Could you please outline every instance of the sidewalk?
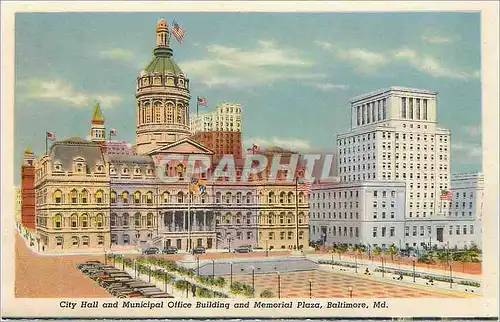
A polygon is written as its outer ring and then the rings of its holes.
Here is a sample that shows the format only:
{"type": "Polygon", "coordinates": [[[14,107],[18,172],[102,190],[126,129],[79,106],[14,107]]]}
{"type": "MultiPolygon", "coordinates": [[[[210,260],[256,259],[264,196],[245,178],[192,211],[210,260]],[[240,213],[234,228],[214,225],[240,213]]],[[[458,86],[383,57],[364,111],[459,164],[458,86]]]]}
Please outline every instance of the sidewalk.
{"type": "MultiPolygon", "coordinates": [[[[334,254],[333,260],[337,262],[342,262],[349,263],[354,265],[357,260],[359,266],[369,267],[369,269],[373,271],[376,268],[381,268],[383,264],[379,261],[373,261],[366,258],[360,259],[359,256],[356,260],[353,256],[346,255],[342,255],[340,261],[338,254],[334,254]]],[[[415,266],[415,272],[422,274],[431,274],[436,275],[449,276],[449,271],[447,270],[438,269],[424,268],[420,266],[415,266]]],[[[384,267],[388,269],[404,270],[411,271],[413,270],[413,266],[411,264],[403,263],[400,264],[396,262],[384,261],[384,267]]],[[[469,274],[460,272],[456,272],[452,271],[452,276],[456,278],[461,278],[474,281],[481,282],[483,276],[475,274],[469,274]]],[[[316,261],[320,260],[331,261],[332,259],[331,254],[326,254],[322,255],[318,254],[311,254],[306,256],[306,258],[316,261]]]]}

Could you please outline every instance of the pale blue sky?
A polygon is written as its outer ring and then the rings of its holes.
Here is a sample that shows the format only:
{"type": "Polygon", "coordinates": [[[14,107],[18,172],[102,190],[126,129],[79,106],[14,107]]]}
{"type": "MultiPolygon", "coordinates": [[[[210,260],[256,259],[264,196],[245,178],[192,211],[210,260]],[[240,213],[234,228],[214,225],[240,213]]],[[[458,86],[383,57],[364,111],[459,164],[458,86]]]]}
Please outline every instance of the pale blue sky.
{"type": "Polygon", "coordinates": [[[44,131],[54,131],[58,139],[74,135],[84,137],[88,135],[93,102],[100,100],[108,128],[117,128],[117,138],[133,142],[135,138],[135,78],[151,59],[155,41],[155,27],[158,19],[164,17],[169,24],[174,18],[186,31],[183,44],[173,43],[174,59],[191,80],[191,112],[195,112],[195,97],[206,95],[210,108],[224,101],[242,103],[244,112],[243,137],[247,146],[253,142],[283,146],[298,149],[334,149],[335,134],[349,130],[349,99],[363,93],[394,85],[438,90],[438,118],[440,126],[452,129],[452,173],[481,170],[480,16],[476,13],[321,13],[315,14],[277,13],[65,13],[17,14],[16,18],[15,167],[19,168],[25,146],[29,144],[37,154],[44,153],[44,131]]]}

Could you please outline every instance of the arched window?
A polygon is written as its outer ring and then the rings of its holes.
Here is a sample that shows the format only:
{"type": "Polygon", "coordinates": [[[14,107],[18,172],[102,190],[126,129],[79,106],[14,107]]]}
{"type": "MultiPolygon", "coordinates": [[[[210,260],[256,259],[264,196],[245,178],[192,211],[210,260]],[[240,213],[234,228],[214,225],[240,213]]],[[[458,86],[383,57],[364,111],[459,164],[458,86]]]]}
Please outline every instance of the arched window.
{"type": "Polygon", "coordinates": [[[128,234],[124,234],[123,237],[123,243],[124,245],[128,245],[130,242],[130,236],[128,234]]]}
{"type": "Polygon", "coordinates": [[[236,197],[236,203],[240,204],[241,202],[242,197],[242,193],[241,192],[237,192],[236,197]]]}
{"type": "Polygon", "coordinates": [[[129,215],[126,213],[125,212],[122,216],[122,225],[125,226],[129,226],[129,215]]]}
{"type": "Polygon", "coordinates": [[[96,227],[101,228],[103,227],[103,216],[102,214],[98,214],[96,217],[96,227]]]}
{"type": "Polygon", "coordinates": [[[116,245],[118,242],[118,236],[115,234],[111,234],[111,243],[112,245],[116,245]]]}
{"type": "Polygon", "coordinates": [[[227,204],[231,203],[231,196],[232,196],[230,192],[227,192],[226,195],[226,202],[227,204]]]}
{"type": "Polygon", "coordinates": [[[127,191],[123,191],[125,192],[122,192],[122,202],[125,204],[129,203],[128,202],[129,197],[129,193],[127,191]]]}
{"type": "Polygon", "coordinates": [[[138,191],[137,190],[134,194],[134,203],[136,204],[140,203],[141,197],[141,193],[138,191]]]}
{"type": "Polygon", "coordinates": [[[76,189],[72,189],[70,193],[71,203],[76,204],[78,200],[77,197],[78,199],[78,194],[76,189]]]}
{"type": "Polygon", "coordinates": [[[98,190],[95,195],[96,204],[97,203],[99,204],[104,202],[103,193],[103,191],[102,190],[98,190]]]}
{"type": "Polygon", "coordinates": [[[104,236],[100,235],[98,236],[97,237],[97,245],[100,246],[104,245],[104,236]]]}
{"type": "Polygon", "coordinates": [[[152,227],[153,225],[153,214],[149,213],[147,215],[147,225],[148,227],[152,227]]]}
{"type": "Polygon", "coordinates": [[[298,196],[298,201],[299,203],[303,203],[305,202],[304,199],[304,193],[302,192],[300,192],[298,196]]]}
{"type": "Polygon", "coordinates": [[[282,205],[285,201],[286,196],[285,192],[281,192],[280,194],[279,201],[282,205]]]}
{"type": "Polygon", "coordinates": [[[231,220],[231,213],[225,213],[227,214],[223,217],[225,218],[223,219],[225,224],[229,224],[231,220]]]}
{"type": "Polygon", "coordinates": [[[221,203],[221,192],[217,192],[215,196],[216,198],[215,202],[217,203],[221,203]]]}
{"type": "Polygon", "coordinates": [[[88,236],[83,236],[82,239],[82,245],[88,247],[89,245],[90,240],[88,236]]]}
{"type": "Polygon", "coordinates": [[[165,191],[164,193],[163,191],[162,198],[164,203],[169,203],[170,201],[170,196],[169,192],[165,191]]]}
{"type": "Polygon", "coordinates": [[[72,239],[72,247],[78,247],[79,245],[79,240],[77,236],[72,236],[71,241],[72,239]]]}
{"type": "Polygon", "coordinates": [[[135,227],[141,227],[141,215],[140,213],[136,213],[134,217],[134,223],[135,227]]]}
{"type": "Polygon", "coordinates": [[[294,199],[294,195],[291,191],[290,193],[289,191],[287,201],[289,203],[293,203],[294,199]]]}
{"type": "Polygon", "coordinates": [[[246,195],[246,203],[249,204],[252,202],[252,193],[250,192],[249,191],[246,195]]]}
{"type": "Polygon", "coordinates": [[[80,220],[82,227],[85,227],[83,228],[89,227],[88,219],[88,215],[85,214],[81,216],[80,220]]]}
{"type": "Polygon", "coordinates": [[[184,201],[184,196],[183,192],[179,192],[177,195],[177,202],[179,203],[183,203],[184,201]]]}
{"type": "Polygon", "coordinates": [[[110,202],[113,204],[117,203],[116,202],[116,193],[115,191],[111,191],[110,196],[110,202]]]}
{"type": "Polygon", "coordinates": [[[71,217],[71,228],[77,228],[78,226],[78,216],[76,214],[72,214],[71,217]]]}
{"type": "Polygon", "coordinates": [[[274,193],[273,192],[269,192],[268,197],[268,203],[274,203],[275,197],[274,193]]]}
{"type": "Polygon", "coordinates": [[[53,199],[55,203],[61,203],[62,201],[62,192],[60,190],[56,190],[53,195],[53,199]]]}
{"type": "Polygon", "coordinates": [[[112,213],[110,217],[110,226],[113,227],[117,226],[117,215],[114,213],[112,213]]]}
{"type": "Polygon", "coordinates": [[[83,189],[81,193],[81,202],[84,203],[88,203],[89,199],[88,201],[88,196],[89,194],[87,190],[85,189],[83,189]]]}
{"type": "Polygon", "coordinates": [[[150,191],[149,190],[146,194],[146,200],[147,204],[152,204],[153,202],[153,193],[150,191]]]}
{"type": "Polygon", "coordinates": [[[57,213],[54,217],[54,227],[57,228],[62,228],[62,215],[58,214],[57,213]]]}

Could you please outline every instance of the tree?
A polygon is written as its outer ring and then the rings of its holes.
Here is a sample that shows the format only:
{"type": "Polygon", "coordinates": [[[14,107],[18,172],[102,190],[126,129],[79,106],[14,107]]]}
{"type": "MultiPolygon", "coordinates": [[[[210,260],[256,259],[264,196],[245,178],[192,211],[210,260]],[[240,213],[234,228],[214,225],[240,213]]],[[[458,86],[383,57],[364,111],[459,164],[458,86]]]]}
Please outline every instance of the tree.
{"type": "Polygon", "coordinates": [[[353,250],[358,253],[358,254],[361,258],[362,260],[362,253],[366,251],[366,246],[361,244],[356,244],[355,246],[354,244],[353,250]]]}
{"type": "Polygon", "coordinates": [[[265,290],[261,292],[260,295],[261,298],[269,298],[273,297],[274,294],[270,291],[269,290],[265,290]]]}
{"type": "Polygon", "coordinates": [[[394,255],[398,253],[399,251],[399,249],[393,244],[391,244],[388,249],[388,253],[389,253],[391,257],[391,261],[394,261],[394,255]]]}
{"type": "Polygon", "coordinates": [[[348,244],[339,244],[337,247],[337,251],[339,254],[339,259],[341,259],[341,255],[346,252],[348,251],[348,248],[349,250],[348,244]]]}
{"type": "Polygon", "coordinates": [[[379,256],[382,252],[382,248],[378,246],[376,246],[373,250],[374,257],[375,256],[379,256]]]}

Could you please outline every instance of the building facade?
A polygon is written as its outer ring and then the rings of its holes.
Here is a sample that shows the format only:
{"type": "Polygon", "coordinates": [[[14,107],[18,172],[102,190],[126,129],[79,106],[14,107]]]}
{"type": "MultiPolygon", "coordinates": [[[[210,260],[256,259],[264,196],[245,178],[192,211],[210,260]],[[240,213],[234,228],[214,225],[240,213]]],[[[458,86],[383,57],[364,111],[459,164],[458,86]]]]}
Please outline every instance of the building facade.
{"type": "Polygon", "coordinates": [[[108,166],[104,159],[99,145],[79,138],[70,138],[66,140],[55,142],[52,146],[49,153],[37,160],[35,168],[36,214],[36,230],[41,242],[45,249],[56,250],[67,250],[87,248],[106,248],[110,243],[109,216],[109,196],[110,188],[108,172],[108,166]]]}
{"type": "Polygon", "coordinates": [[[22,197],[21,188],[16,188],[14,189],[15,199],[15,219],[16,223],[20,223],[21,221],[21,215],[22,197]]]}
{"type": "Polygon", "coordinates": [[[310,214],[311,240],[322,241],[328,245],[338,243],[352,245],[361,244],[385,248],[392,244],[399,245],[405,243],[404,235],[405,215],[404,207],[405,203],[405,183],[396,181],[372,181],[325,184],[314,185],[310,197],[310,214]]]}
{"type": "Polygon", "coordinates": [[[35,157],[30,147],[27,147],[24,152],[23,161],[21,168],[21,221],[22,225],[29,229],[34,230],[36,221],[35,216],[35,157]]]}
{"type": "Polygon", "coordinates": [[[203,144],[214,152],[214,161],[218,160],[224,155],[233,155],[235,159],[242,159],[242,143],[241,139],[242,117],[242,109],[240,104],[223,103],[218,105],[214,111],[197,115],[191,118],[190,126],[192,134],[191,138],[203,144]]]}
{"type": "MultiPolygon", "coordinates": [[[[448,245],[460,247],[470,244],[477,239],[477,229],[473,218],[459,219],[451,216],[453,205],[450,196],[451,183],[450,172],[450,130],[438,127],[437,112],[437,92],[426,90],[401,87],[392,87],[361,95],[351,100],[351,130],[337,136],[337,147],[338,155],[337,172],[343,184],[355,184],[375,183],[388,189],[396,183],[403,184],[404,204],[399,203],[396,213],[403,212],[402,224],[385,227],[385,231],[394,229],[394,238],[382,244],[376,239],[381,236],[383,227],[370,227],[374,231],[363,230],[359,241],[365,241],[371,245],[388,245],[393,242],[396,246],[413,248],[435,246],[442,247],[448,245]],[[466,225],[469,233],[464,235],[466,225]]],[[[373,220],[371,212],[379,212],[372,209],[364,209],[363,220],[373,220]]],[[[315,237],[322,236],[317,231],[315,237]]],[[[316,223],[316,218],[310,220],[316,223]]],[[[341,242],[338,237],[335,241],[341,242]]]]}

